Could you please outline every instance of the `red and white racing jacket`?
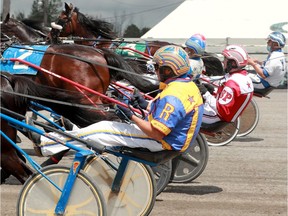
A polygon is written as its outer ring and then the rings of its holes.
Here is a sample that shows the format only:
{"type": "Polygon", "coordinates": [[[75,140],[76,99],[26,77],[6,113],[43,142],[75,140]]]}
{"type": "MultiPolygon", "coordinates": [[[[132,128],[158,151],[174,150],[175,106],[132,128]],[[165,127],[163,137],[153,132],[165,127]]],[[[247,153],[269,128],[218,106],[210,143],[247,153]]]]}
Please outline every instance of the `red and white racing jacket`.
{"type": "Polygon", "coordinates": [[[234,122],[238,117],[244,110],[252,99],[254,88],[251,79],[247,75],[247,70],[241,70],[225,75],[217,91],[216,96],[212,96],[208,91],[203,95],[204,100],[205,98],[205,103],[209,103],[209,105],[217,114],[219,118],[223,121],[230,122],[234,122]]]}

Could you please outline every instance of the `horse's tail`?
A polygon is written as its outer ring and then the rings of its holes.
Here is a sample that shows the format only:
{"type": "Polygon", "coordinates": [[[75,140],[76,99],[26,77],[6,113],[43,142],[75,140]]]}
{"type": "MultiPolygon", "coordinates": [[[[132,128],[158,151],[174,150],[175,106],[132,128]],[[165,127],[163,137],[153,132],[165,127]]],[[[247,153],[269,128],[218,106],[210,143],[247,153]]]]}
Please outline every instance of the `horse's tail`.
{"type": "Polygon", "coordinates": [[[158,84],[159,83],[155,84],[155,80],[151,79],[149,79],[143,75],[147,74],[146,67],[143,67],[143,63],[138,63],[137,61],[133,60],[126,60],[121,56],[115,53],[108,49],[102,49],[103,53],[108,65],[111,66],[121,69],[122,70],[112,69],[114,68],[109,68],[111,79],[115,81],[119,81],[124,79],[130,82],[130,83],[141,91],[146,92],[154,91],[158,88],[158,84]]]}
{"type": "MultiPolygon", "coordinates": [[[[50,108],[57,113],[69,119],[74,123],[81,127],[87,126],[93,123],[100,121],[103,117],[99,113],[99,112],[103,113],[103,110],[88,109],[84,107],[78,106],[80,101],[83,97],[83,95],[77,92],[73,91],[65,91],[65,90],[42,85],[35,82],[28,78],[20,76],[10,75],[11,84],[13,85],[14,92],[26,95],[33,96],[31,97],[19,96],[15,96],[14,100],[17,107],[23,108],[24,107],[28,108],[32,100],[50,108]],[[60,102],[69,102],[65,104],[60,102]],[[56,100],[60,103],[55,103],[56,100]]],[[[104,119],[115,118],[115,114],[107,113],[104,119]]]]}

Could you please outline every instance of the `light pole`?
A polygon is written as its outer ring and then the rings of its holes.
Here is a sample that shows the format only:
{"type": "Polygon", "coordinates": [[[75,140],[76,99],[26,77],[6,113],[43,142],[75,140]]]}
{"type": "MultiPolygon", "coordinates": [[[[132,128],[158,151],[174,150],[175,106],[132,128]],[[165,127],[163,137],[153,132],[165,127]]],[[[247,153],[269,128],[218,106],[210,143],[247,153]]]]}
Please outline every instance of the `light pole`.
{"type": "Polygon", "coordinates": [[[38,4],[40,8],[41,6],[43,9],[43,23],[45,27],[47,26],[48,22],[48,5],[49,1],[48,3],[49,0],[38,0],[38,4]]]}
{"type": "Polygon", "coordinates": [[[10,0],[3,0],[2,9],[2,20],[4,20],[9,12],[10,12],[10,2],[11,4],[10,0]]]}
{"type": "Polygon", "coordinates": [[[47,14],[48,6],[48,0],[43,0],[43,14],[44,12],[43,17],[44,26],[46,27],[48,23],[48,12],[47,14]]]}

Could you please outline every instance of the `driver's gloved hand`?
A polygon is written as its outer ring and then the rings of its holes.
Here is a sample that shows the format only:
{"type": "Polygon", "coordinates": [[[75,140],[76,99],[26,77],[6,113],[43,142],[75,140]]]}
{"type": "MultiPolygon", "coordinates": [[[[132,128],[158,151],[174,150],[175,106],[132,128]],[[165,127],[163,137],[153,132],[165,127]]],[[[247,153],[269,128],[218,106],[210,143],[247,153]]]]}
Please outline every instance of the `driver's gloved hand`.
{"type": "Polygon", "coordinates": [[[214,86],[211,84],[207,83],[203,83],[203,84],[205,87],[210,93],[211,94],[215,93],[214,92],[214,86]]]}
{"type": "Polygon", "coordinates": [[[131,120],[133,113],[130,109],[120,105],[115,106],[117,107],[116,111],[115,112],[118,117],[123,120],[127,120],[127,119],[131,120]]]}
{"type": "Polygon", "coordinates": [[[136,93],[135,92],[131,98],[131,103],[133,107],[138,108],[140,108],[137,106],[141,106],[139,107],[146,110],[148,105],[148,103],[145,99],[143,95],[138,91],[136,93]]]}
{"type": "Polygon", "coordinates": [[[201,94],[202,95],[203,95],[208,91],[206,87],[202,84],[197,84],[197,86],[201,94]]]}

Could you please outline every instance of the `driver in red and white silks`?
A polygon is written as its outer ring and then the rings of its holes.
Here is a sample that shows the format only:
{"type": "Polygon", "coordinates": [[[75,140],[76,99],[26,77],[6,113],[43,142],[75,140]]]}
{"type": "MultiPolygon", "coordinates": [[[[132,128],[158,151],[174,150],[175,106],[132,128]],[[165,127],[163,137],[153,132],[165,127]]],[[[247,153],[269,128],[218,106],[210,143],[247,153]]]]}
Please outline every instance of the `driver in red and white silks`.
{"type": "Polygon", "coordinates": [[[215,96],[208,91],[201,91],[203,94],[203,99],[205,100],[204,107],[204,113],[203,117],[202,122],[207,124],[214,123],[220,121],[230,122],[234,122],[244,110],[252,99],[254,89],[251,79],[247,76],[247,72],[244,68],[247,64],[247,58],[248,56],[245,50],[241,47],[234,45],[230,45],[223,51],[224,59],[224,67],[226,74],[221,81],[215,96]]]}

